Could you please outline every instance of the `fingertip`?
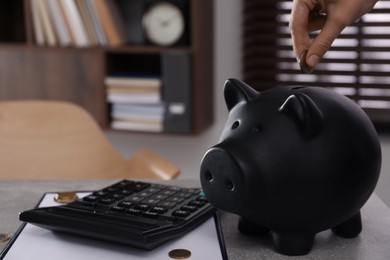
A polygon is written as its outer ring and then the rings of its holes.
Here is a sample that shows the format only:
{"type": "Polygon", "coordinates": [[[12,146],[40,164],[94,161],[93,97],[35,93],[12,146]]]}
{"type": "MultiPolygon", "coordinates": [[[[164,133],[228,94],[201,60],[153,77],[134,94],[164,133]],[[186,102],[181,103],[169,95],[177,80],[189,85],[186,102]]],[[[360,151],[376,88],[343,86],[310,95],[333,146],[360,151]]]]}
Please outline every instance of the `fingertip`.
{"type": "Polygon", "coordinates": [[[316,67],[319,62],[320,62],[321,58],[317,54],[313,54],[309,56],[308,57],[306,61],[307,65],[312,68],[316,67]]]}

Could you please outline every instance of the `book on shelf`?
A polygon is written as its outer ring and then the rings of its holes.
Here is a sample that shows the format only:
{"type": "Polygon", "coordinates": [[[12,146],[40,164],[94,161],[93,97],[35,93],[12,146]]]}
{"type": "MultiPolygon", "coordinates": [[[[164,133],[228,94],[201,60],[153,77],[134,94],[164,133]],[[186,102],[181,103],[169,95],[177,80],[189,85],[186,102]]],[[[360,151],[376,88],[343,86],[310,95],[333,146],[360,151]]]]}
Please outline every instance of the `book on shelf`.
{"type": "Polygon", "coordinates": [[[31,0],[30,9],[33,27],[33,34],[37,45],[41,46],[45,45],[52,46],[66,46],[73,45],[77,47],[85,47],[97,45],[106,46],[115,46],[126,43],[128,41],[126,24],[116,2],[112,0],[31,0]]]}
{"type": "Polygon", "coordinates": [[[159,93],[161,89],[160,87],[150,87],[136,86],[132,87],[119,85],[117,86],[109,86],[105,88],[107,88],[107,92],[112,93],[154,93],[159,93]]]}
{"type": "Polygon", "coordinates": [[[107,93],[107,101],[111,103],[121,103],[140,104],[155,104],[161,102],[161,96],[159,92],[111,92],[107,93]]]}
{"type": "Polygon", "coordinates": [[[151,88],[135,87],[107,87],[107,93],[112,94],[124,94],[135,95],[156,96],[154,95],[160,96],[160,88],[155,88],[149,87],[151,88]]]}
{"type": "Polygon", "coordinates": [[[49,9],[49,14],[52,19],[51,20],[53,24],[53,27],[57,35],[60,46],[70,46],[72,43],[72,38],[71,38],[69,30],[66,23],[64,15],[58,1],[54,0],[46,0],[47,5],[48,4],[49,9]]]}
{"type": "Polygon", "coordinates": [[[165,111],[165,106],[162,102],[157,104],[113,104],[111,111],[111,116],[113,119],[124,120],[160,120],[160,121],[164,119],[165,111]]]}
{"type": "Polygon", "coordinates": [[[120,10],[119,6],[114,1],[106,0],[108,10],[109,10],[110,15],[113,20],[114,26],[115,29],[121,42],[121,44],[130,42],[129,41],[129,36],[127,23],[125,19],[124,15],[122,12],[122,4],[120,10]]]}
{"type": "Polygon", "coordinates": [[[105,80],[105,85],[109,87],[133,87],[154,88],[161,88],[162,85],[162,81],[160,77],[156,76],[150,76],[146,75],[144,76],[140,75],[122,74],[123,75],[120,74],[116,75],[111,75],[106,77],[105,80]]]}
{"type": "Polygon", "coordinates": [[[107,98],[108,102],[115,103],[146,103],[148,104],[161,102],[161,82],[160,78],[156,77],[135,76],[129,75],[113,75],[105,77],[105,83],[107,90],[107,98]]]}
{"type": "Polygon", "coordinates": [[[40,12],[40,8],[38,6],[37,0],[31,0],[30,7],[31,5],[31,12],[33,28],[35,42],[38,46],[42,46],[45,45],[45,38],[43,32],[43,26],[41,20],[40,12]]]}
{"type": "Polygon", "coordinates": [[[101,24],[106,35],[110,46],[115,46],[123,44],[126,42],[125,33],[124,35],[122,21],[120,18],[120,13],[115,4],[113,4],[112,0],[93,0],[93,4],[95,5],[98,16],[101,20],[101,24]]]}
{"type": "Polygon", "coordinates": [[[138,131],[147,132],[162,132],[163,130],[163,120],[116,120],[114,119],[111,123],[111,129],[124,130],[138,131]]]}
{"type": "Polygon", "coordinates": [[[86,32],[92,46],[93,45],[98,45],[99,43],[97,35],[93,27],[92,23],[92,19],[89,12],[88,11],[87,1],[83,0],[75,0],[76,5],[78,8],[79,9],[81,18],[85,26],[86,32]]]}
{"type": "Polygon", "coordinates": [[[74,0],[59,0],[61,4],[65,14],[67,20],[74,38],[75,44],[78,47],[85,47],[90,45],[90,42],[87,36],[86,30],[84,25],[79,11],[74,0]]]}
{"type": "Polygon", "coordinates": [[[65,26],[71,40],[71,46],[76,46],[76,43],[75,36],[72,31],[70,22],[66,15],[66,11],[65,11],[64,7],[60,1],[61,0],[55,0],[55,2],[57,2],[59,8],[65,24],[65,26]]]}
{"type": "Polygon", "coordinates": [[[94,4],[94,0],[84,0],[85,5],[86,5],[88,16],[90,19],[92,26],[93,29],[98,41],[99,45],[103,46],[107,46],[109,45],[108,40],[103,29],[103,26],[100,19],[95,5],[94,4]]]}
{"type": "Polygon", "coordinates": [[[52,22],[50,16],[50,12],[47,5],[46,0],[35,0],[34,2],[37,6],[38,14],[40,18],[39,20],[42,26],[42,29],[45,40],[48,46],[53,46],[57,45],[57,41],[52,22]]]}
{"type": "Polygon", "coordinates": [[[131,130],[138,131],[143,131],[162,132],[165,113],[165,106],[163,103],[151,104],[117,104],[112,104],[111,115],[112,121],[111,126],[115,129],[131,130]]]}

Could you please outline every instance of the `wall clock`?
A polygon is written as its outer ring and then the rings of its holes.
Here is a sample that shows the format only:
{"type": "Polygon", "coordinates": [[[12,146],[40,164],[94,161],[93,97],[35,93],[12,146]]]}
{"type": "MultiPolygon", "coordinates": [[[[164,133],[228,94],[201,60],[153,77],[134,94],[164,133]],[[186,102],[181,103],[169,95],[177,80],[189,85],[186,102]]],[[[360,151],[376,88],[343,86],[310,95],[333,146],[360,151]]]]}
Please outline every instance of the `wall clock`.
{"type": "Polygon", "coordinates": [[[179,41],[184,35],[185,31],[185,18],[183,13],[181,9],[177,6],[169,2],[164,1],[160,1],[153,4],[148,8],[146,10],[142,18],[142,26],[144,34],[147,40],[153,44],[164,46],[168,46],[173,45],[179,41]]]}

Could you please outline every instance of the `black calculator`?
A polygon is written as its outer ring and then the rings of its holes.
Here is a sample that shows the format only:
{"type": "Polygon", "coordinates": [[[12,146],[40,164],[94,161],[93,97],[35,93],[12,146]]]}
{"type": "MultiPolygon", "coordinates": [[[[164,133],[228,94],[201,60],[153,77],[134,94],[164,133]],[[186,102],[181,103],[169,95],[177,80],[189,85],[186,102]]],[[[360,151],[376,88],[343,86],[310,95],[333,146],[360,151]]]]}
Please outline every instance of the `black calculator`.
{"type": "Polygon", "coordinates": [[[19,216],[20,220],[54,231],[58,231],[132,246],[148,250],[155,248],[167,241],[184,235],[208,219],[215,213],[215,209],[207,202],[200,188],[189,188],[128,180],[123,180],[119,182],[92,193],[71,203],[59,206],[37,208],[22,212],[19,216]]]}

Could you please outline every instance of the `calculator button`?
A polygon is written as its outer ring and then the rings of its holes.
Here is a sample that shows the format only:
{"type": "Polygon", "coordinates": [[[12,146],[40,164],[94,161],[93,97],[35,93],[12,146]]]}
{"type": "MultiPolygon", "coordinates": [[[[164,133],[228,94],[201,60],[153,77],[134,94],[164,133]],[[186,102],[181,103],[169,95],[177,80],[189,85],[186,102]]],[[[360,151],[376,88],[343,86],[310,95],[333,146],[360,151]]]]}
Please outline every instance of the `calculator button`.
{"type": "Polygon", "coordinates": [[[111,209],[110,207],[111,211],[118,212],[123,212],[126,210],[124,209],[126,208],[122,207],[115,205],[116,206],[112,206],[111,209]]]}
{"type": "Polygon", "coordinates": [[[96,191],[98,192],[94,192],[93,195],[96,196],[102,197],[108,195],[109,193],[105,191],[96,191]]]}
{"type": "Polygon", "coordinates": [[[166,190],[168,190],[172,191],[177,192],[182,190],[182,188],[175,186],[169,186],[171,187],[167,187],[166,190]]]}
{"type": "Polygon", "coordinates": [[[160,192],[162,190],[160,189],[155,187],[151,187],[147,189],[146,188],[145,192],[154,193],[160,192]]]}
{"type": "Polygon", "coordinates": [[[191,201],[187,204],[190,206],[194,206],[201,207],[205,205],[207,203],[203,201],[194,200],[192,201],[191,201]]]}
{"type": "Polygon", "coordinates": [[[133,190],[129,189],[122,189],[124,190],[120,190],[119,192],[126,196],[130,195],[134,193],[133,190]]]}
{"type": "Polygon", "coordinates": [[[172,216],[180,218],[184,218],[188,216],[190,213],[189,211],[183,210],[175,210],[172,214],[172,216]]]}
{"type": "Polygon", "coordinates": [[[90,195],[85,197],[84,196],[83,201],[90,202],[95,202],[101,197],[93,195],[90,195]]]}
{"type": "Polygon", "coordinates": [[[192,212],[196,211],[198,208],[199,207],[194,206],[186,205],[180,208],[182,209],[180,210],[184,210],[192,212]]]}
{"type": "Polygon", "coordinates": [[[185,192],[180,192],[178,193],[174,196],[179,197],[186,199],[190,197],[191,195],[191,193],[185,192]]]}
{"type": "Polygon", "coordinates": [[[156,195],[152,195],[151,198],[159,200],[163,200],[167,198],[167,196],[160,194],[154,194],[156,195]]]}
{"type": "Polygon", "coordinates": [[[167,196],[170,196],[174,194],[175,194],[175,192],[171,190],[165,190],[159,193],[160,194],[167,196]]]}
{"type": "Polygon", "coordinates": [[[148,198],[144,200],[143,199],[142,203],[150,205],[154,205],[160,202],[160,200],[149,198],[148,198]]]}
{"type": "Polygon", "coordinates": [[[154,212],[146,211],[148,212],[144,212],[143,215],[145,217],[152,218],[156,218],[160,215],[158,213],[154,212]]]}
{"type": "Polygon", "coordinates": [[[133,196],[129,198],[129,200],[136,203],[141,201],[144,200],[144,197],[137,196],[133,196]]]}
{"type": "Polygon", "coordinates": [[[104,198],[98,201],[100,202],[97,203],[102,204],[103,204],[107,205],[112,204],[116,201],[115,200],[111,198],[104,198]]]}
{"type": "Polygon", "coordinates": [[[120,201],[122,202],[118,203],[118,206],[123,207],[129,208],[134,205],[134,203],[130,201],[120,201]]]}
{"type": "Polygon", "coordinates": [[[133,190],[137,192],[144,190],[146,188],[150,187],[151,185],[150,183],[146,183],[138,182],[133,185],[133,190]]]}
{"type": "Polygon", "coordinates": [[[111,198],[115,200],[119,200],[123,198],[125,195],[120,193],[117,193],[110,195],[111,198]]]}
{"type": "Polygon", "coordinates": [[[156,206],[150,209],[152,210],[150,211],[158,213],[163,214],[166,212],[167,212],[167,208],[158,206],[156,206]]]}
{"type": "Polygon", "coordinates": [[[175,202],[178,203],[183,201],[184,199],[185,198],[177,197],[172,197],[168,199],[170,200],[169,201],[175,202]]]}
{"type": "Polygon", "coordinates": [[[150,206],[146,204],[138,204],[140,205],[136,205],[134,208],[134,209],[144,211],[148,210],[150,206]]]}
{"type": "Polygon", "coordinates": [[[141,215],[142,213],[142,211],[138,209],[130,208],[132,209],[128,209],[127,212],[128,214],[135,215],[141,215]]]}
{"type": "Polygon", "coordinates": [[[113,185],[113,187],[122,188],[125,186],[128,186],[133,184],[135,182],[130,180],[129,180],[126,180],[122,181],[118,183],[113,185]]]}
{"type": "Polygon", "coordinates": [[[175,202],[165,201],[160,203],[157,205],[157,206],[169,208],[169,209],[174,207],[175,205],[176,207],[176,203],[175,202]]]}
{"type": "Polygon", "coordinates": [[[102,190],[109,193],[111,192],[114,192],[118,190],[119,189],[112,186],[108,187],[102,190]]]}
{"type": "Polygon", "coordinates": [[[152,195],[151,193],[147,192],[142,192],[138,194],[137,195],[137,196],[144,197],[148,197],[152,195]]]}

